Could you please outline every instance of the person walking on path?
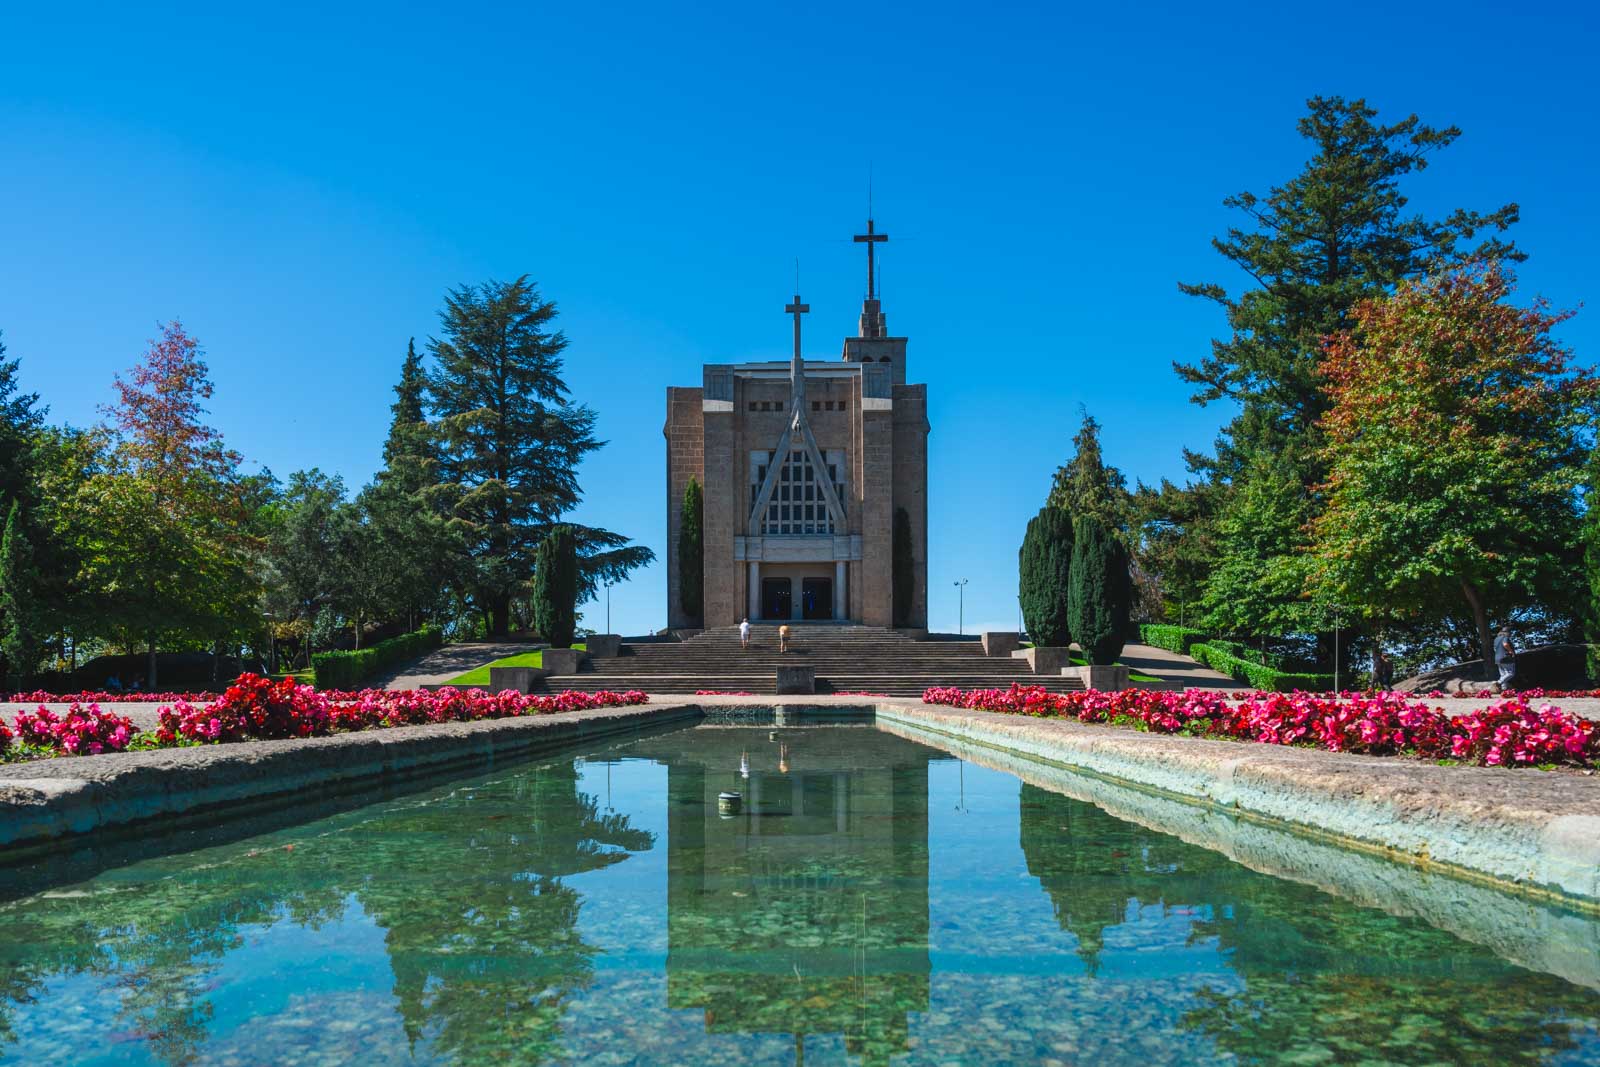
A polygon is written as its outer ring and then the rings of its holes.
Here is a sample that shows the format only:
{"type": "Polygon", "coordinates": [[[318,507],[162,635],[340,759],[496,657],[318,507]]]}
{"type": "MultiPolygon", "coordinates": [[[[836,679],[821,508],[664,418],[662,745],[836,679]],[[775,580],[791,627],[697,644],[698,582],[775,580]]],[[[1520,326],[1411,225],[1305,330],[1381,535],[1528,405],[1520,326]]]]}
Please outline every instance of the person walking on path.
{"type": "Polygon", "coordinates": [[[1516,673],[1516,651],[1513,644],[1509,625],[1503,625],[1493,643],[1493,652],[1498,675],[1497,690],[1502,691],[1511,685],[1516,673]]]}
{"type": "Polygon", "coordinates": [[[1375,689],[1379,691],[1387,691],[1391,689],[1393,684],[1393,662],[1380,647],[1374,650],[1373,680],[1375,689]]]}
{"type": "Polygon", "coordinates": [[[751,626],[747,617],[740,622],[739,631],[742,649],[748,649],[751,626]]]}
{"type": "Polygon", "coordinates": [[[780,653],[787,652],[787,648],[790,629],[786,623],[779,626],[780,649],[780,653]]]}

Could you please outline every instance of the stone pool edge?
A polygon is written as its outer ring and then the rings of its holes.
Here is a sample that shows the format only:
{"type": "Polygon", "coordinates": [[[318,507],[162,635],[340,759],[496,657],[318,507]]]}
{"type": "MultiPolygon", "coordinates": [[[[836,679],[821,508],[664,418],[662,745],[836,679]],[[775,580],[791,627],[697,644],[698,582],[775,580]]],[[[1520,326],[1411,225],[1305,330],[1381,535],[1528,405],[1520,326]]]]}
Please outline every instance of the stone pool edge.
{"type": "Polygon", "coordinates": [[[1153,734],[1053,720],[883,700],[875,706],[877,721],[918,730],[937,746],[940,735],[1048,762],[1246,817],[1265,820],[1346,847],[1428,867],[1518,893],[1551,897],[1586,911],[1600,911],[1600,779],[1522,770],[1439,766],[1417,762],[1153,734]]]}
{"type": "Polygon", "coordinates": [[[1588,911],[1600,911],[1600,777],[1462,767],[1146,733],[1080,723],[926,705],[914,700],[877,697],[662,696],[648,705],[499,720],[375,730],[307,740],[260,742],[62,759],[0,766],[0,849],[23,848],[154,819],[292,800],[296,794],[438,771],[634,731],[690,724],[717,710],[813,708],[856,712],[927,734],[932,745],[942,736],[1055,764],[1242,817],[1261,820],[1340,845],[1520,893],[1549,897],[1588,911]]]}
{"type": "Polygon", "coordinates": [[[698,705],[651,705],[523,717],[373,730],[310,739],[254,742],[55,759],[0,767],[0,850],[20,849],[157,819],[213,811],[221,813],[265,803],[292,802],[296,796],[480,764],[582,742],[696,721],[701,714],[698,705]]]}

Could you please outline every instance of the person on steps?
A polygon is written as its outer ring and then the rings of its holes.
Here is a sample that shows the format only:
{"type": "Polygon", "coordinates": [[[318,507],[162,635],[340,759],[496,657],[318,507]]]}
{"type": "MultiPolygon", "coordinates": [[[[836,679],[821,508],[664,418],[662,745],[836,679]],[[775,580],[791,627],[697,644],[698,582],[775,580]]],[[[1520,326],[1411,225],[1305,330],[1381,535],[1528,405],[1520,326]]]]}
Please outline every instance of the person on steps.
{"type": "Polygon", "coordinates": [[[785,623],[780,626],[778,631],[780,640],[780,653],[787,652],[788,641],[790,630],[789,626],[785,623]]]}
{"type": "Polygon", "coordinates": [[[740,622],[739,631],[742,649],[748,649],[751,627],[747,617],[740,622]]]}

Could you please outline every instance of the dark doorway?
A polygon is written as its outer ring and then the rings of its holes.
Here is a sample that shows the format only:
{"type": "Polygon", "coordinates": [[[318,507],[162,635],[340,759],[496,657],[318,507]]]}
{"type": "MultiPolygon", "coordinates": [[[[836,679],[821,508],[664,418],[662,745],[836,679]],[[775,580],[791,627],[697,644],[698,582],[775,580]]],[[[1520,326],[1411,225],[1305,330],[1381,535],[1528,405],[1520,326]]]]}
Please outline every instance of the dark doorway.
{"type": "Polygon", "coordinates": [[[792,593],[792,582],[790,578],[777,578],[769,577],[762,579],[762,618],[770,620],[787,620],[791,618],[792,593]]]}
{"type": "Polygon", "coordinates": [[[809,620],[817,619],[824,620],[833,618],[832,589],[832,580],[827,578],[803,578],[802,583],[802,618],[809,620]]]}

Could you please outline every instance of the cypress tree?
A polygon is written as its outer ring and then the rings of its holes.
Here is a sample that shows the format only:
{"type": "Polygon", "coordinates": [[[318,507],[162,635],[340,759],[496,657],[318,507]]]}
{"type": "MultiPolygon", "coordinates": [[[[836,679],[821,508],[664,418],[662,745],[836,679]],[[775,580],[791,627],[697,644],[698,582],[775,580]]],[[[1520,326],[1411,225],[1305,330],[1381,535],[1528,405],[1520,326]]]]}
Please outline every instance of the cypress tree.
{"type": "Polygon", "coordinates": [[[533,595],[534,623],[540,634],[556,648],[570,648],[575,635],[578,582],[576,542],[571,529],[564,525],[556,525],[536,549],[533,595]]]}
{"type": "Polygon", "coordinates": [[[1036,646],[1067,646],[1072,640],[1068,608],[1074,537],[1072,518],[1064,509],[1046,506],[1029,522],[1019,554],[1019,593],[1024,621],[1029,637],[1036,646]]]}
{"type": "Polygon", "coordinates": [[[0,541],[0,653],[4,656],[5,674],[19,680],[30,673],[37,663],[42,645],[39,621],[40,612],[37,594],[39,578],[34,562],[33,552],[24,527],[20,502],[12,501],[0,541]]]}
{"type": "Polygon", "coordinates": [[[909,512],[903,506],[895,510],[892,544],[892,589],[894,626],[905,627],[910,625],[912,615],[914,592],[914,553],[909,512]]]}
{"type": "Polygon", "coordinates": [[[678,572],[680,605],[684,615],[698,622],[703,615],[703,531],[702,527],[703,491],[697,478],[691,477],[684,493],[678,545],[678,572]]]}
{"type": "Polygon", "coordinates": [[[1069,611],[1071,628],[1089,663],[1095,665],[1113,665],[1122,652],[1130,619],[1132,592],[1128,552],[1121,539],[1093,519],[1086,518],[1077,525],[1072,551],[1069,611]]]}

